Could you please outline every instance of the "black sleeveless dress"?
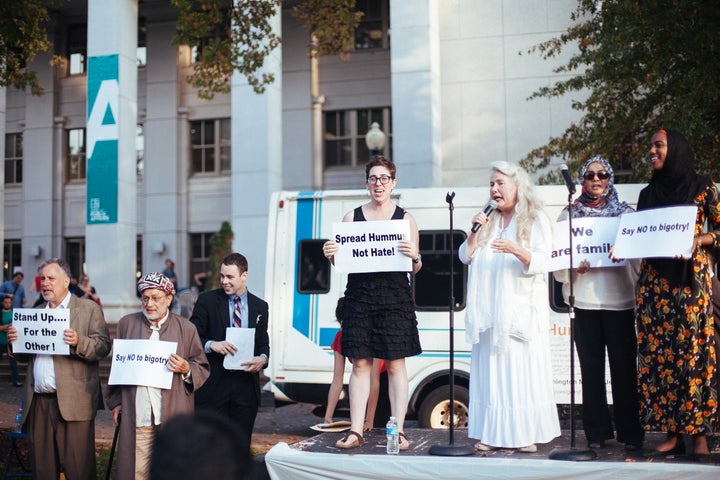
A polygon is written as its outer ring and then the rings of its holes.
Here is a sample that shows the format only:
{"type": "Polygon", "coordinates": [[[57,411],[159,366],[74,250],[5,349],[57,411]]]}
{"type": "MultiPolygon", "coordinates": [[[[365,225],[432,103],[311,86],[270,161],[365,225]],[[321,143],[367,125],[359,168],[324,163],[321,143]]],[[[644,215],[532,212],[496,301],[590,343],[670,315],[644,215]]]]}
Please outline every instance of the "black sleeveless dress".
{"type": "MultiPolygon", "coordinates": [[[[377,358],[391,360],[417,355],[422,352],[420,344],[413,299],[407,272],[374,272],[349,274],[345,294],[342,343],[343,356],[354,358],[377,358]]],[[[391,220],[399,220],[404,218],[405,211],[397,205],[391,220]]],[[[360,206],[354,210],[354,221],[366,221],[360,206]]]]}

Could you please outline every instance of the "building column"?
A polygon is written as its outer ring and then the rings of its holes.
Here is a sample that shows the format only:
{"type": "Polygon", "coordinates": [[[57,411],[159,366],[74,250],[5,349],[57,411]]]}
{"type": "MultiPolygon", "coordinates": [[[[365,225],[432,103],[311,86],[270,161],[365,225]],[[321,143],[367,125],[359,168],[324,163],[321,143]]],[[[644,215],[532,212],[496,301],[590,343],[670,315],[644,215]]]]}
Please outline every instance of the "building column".
{"type": "MultiPolygon", "coordinates": [[[[279,45],[265,60],[264,71],[274,74],[275,82],[267,86],[264,94],[256,94],[243,76],[235,72],[232,79],[231,106],[232,177],[231,181],[232,201],[232,226],[234,234],[233,249],[248,257],[249,269],[248,288],[259,295],[264,293],[267,221],[269,200],[272,193],[282,187],[282,80],[281,49],[279,45]]],[[[281,16],[278,6],[277,12],[271,21],[274,33],[281,35],[281,16]]]]}
{"type": "Polygon", "coordinates": [[[176,22],[149,23],[147,34],[148,63],[145,68],[146,82],[146,114],[144,123],[145,153],[143,184],[146,209],[141,214],[145,218],[140,223],[144,225],[143,240],[143,271],[163,271],[165,258],[171,258],[175,262],[180,286],[188,286],[187,259],[187,163],[181,158],[188,145],[180,137],[180,128],[187,128],[187,115],[178,115],[179,97],[177,50],[168,40],[175,34],[176,22]],[[178,125],[182,119],[183,125],[178,125]]]}
{"type": "Polygon", "coordinates": [[[442,185],[441,157],[439,27],[438,0],[419,0],[411,2],[396,0],[390,0],[391,50],[391,68],[393,131],[393,158],[398,167],[402,187],[430,187],[442,185]]]}
{"type": "Polygon", "coordinates": [[[137,116],[137,73],[136,56],[138,29],[138,0],[123,0],[112,2],[101,0],[88,0],[88,47],[87,154],[86,269],[99,291],[103,293],[103,305],[107,321],[116,322],[123,315],[138,308],[135,284],[137,204],[136,153],[135,143],[137,116]]]}
{"type": "Polygon", "coordinates": [[[37,267],[44,261],[53,257],[60,256],[63,236],[63,203],[64,195],[63,188],[64,180],[63,176],[62,127],[60,137],[56,135],[57,96],[58,94],[54,69],[50,64],[50,54],[41,54],[36,57],[32,64],[44,89],[43,96],[34,96],[29,91],[25,91],[25,112],[23,134],[22,227],[23,231],[22,250],[22,265],[25,276],[24,284],[27,290],[32,283],[37,267]]]}

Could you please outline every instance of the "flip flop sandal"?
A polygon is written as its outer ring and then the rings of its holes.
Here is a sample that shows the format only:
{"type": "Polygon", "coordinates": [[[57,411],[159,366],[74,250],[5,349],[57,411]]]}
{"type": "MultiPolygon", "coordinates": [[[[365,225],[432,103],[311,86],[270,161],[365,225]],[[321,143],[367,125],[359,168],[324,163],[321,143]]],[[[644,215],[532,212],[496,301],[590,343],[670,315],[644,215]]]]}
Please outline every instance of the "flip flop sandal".
{"type": "Polygon", "coordinates": [[[399,450],[400,450],[404,451],[409,449],[410,447],[410,443],[409,441],[403,432],[400,432],[399,435],[400,439],[401,439],[399,443],[399,450]]]}
{"type": "Polygon", "coordinates": [[[362,435],[354,431],[350,430],[341,439],[336,442],[336,447],[342,449],[349,449],[357,447],[363,445],[365,441],[362,435]],[[355,437],[352,441],[350,439],[351,435],[355,437]]]}

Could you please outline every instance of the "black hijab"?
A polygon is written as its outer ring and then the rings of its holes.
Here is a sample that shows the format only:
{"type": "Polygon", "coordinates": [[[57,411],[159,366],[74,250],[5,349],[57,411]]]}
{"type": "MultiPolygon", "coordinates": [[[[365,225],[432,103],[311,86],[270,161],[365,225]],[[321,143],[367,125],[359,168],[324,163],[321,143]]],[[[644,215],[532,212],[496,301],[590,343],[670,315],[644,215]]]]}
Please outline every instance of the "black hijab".
{"type": "Polygon", "coordinates": [[[667,153],[662,169],[654,171],[648,186],[641,191],[638,202],[638,210],[643,210],[665,206],[678,205],[692,205],[698,194],[710,184],[709,179],[698,175],[695,170],[693,151],[686,139],[680,132],[668,129],[663,129],[667,136],[667,153]]]}
{"type": "MultiPolygon", "coordinates": [[[[666,206],[679,205],[695,205],[695,199],[703,189],[710,185],[710,180],[696,174],[694,166],[694,154],[688,142],[682,134],[674,130],[663,129],[667,136],[667,153],[663,166],[660,170],[655,170],[649,183],[640,193],[637,207],[638,211],[666,206]]],[[[688,260],[665,258],[650,258],[645,261],[652,265],[660,276],[683,285],[690,285],[693,280],[693,259],[688,260]]]]}

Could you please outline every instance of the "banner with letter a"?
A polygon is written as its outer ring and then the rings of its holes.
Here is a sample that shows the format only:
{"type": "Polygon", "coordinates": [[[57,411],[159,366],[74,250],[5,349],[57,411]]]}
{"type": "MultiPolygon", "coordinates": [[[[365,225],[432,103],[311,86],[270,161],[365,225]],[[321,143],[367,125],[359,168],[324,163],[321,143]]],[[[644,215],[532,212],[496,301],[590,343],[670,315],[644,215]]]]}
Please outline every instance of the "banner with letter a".
{"type": "Polygon", "coordinates": [[[87,224],[109,224],[118,222],[118,147],[119,129],[118,118],[119,94],[118,55],[92,56],[88,61],[88,106],[86,154],[87,158],[87,224]]]}

